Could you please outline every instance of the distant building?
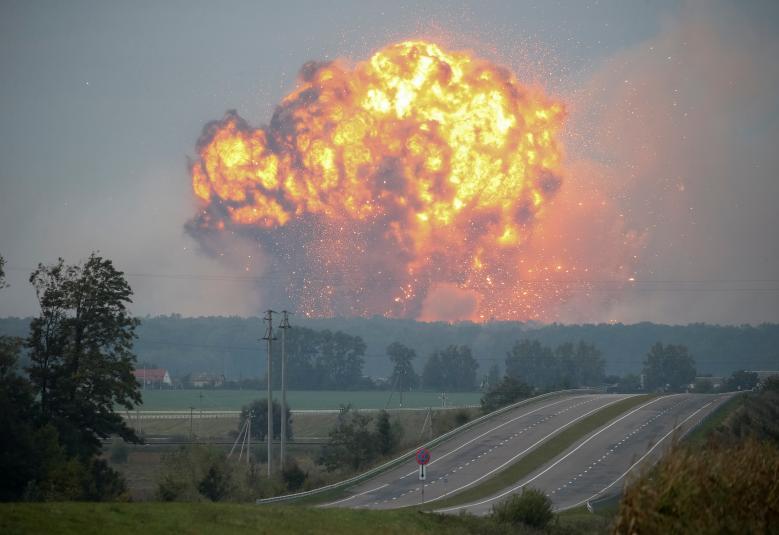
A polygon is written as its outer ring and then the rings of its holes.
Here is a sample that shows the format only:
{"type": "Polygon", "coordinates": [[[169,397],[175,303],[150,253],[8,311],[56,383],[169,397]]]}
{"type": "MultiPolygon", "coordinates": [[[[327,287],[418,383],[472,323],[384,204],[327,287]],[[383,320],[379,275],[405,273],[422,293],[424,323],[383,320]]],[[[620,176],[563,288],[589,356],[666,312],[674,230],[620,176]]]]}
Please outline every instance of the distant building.
{"type": "Polygon", "coordinates": [[[158,368],[143,368],[132,371],[136,379],[144,388],[149,387],[153,387],[162,388],[163,386],[172,386],[172,382],[169,374],[166,369],[158,368]]]}
{"type": "Polygon", "coordinates": [[[191,375],[190,383],[195,388],[216,388],[224,386],[225,379],[224,375],[220,374],[199,373],[191,375]]]}

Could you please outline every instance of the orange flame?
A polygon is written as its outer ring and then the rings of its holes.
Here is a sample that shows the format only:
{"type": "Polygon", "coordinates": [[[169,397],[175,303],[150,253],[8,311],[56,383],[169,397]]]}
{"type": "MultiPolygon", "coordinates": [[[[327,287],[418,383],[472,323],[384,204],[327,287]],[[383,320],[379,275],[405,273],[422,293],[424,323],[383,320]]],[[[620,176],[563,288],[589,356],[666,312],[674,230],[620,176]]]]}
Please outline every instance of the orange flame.
{"type": "Polygon", "coordinates": [[[480,294],[473,318],[541,318],[546,294],[521,283],[539,264],[523,257],[524,246],[531,239],[533,224],[560,186],[562,150],[556,139],[565,109],[537,89],[522,85],[509,71],[465,52],[449,52],[430,42],[410,41],[388,46],[352,68],[341,62],[303,66],[299,87],[282,101],[268,127],[253,130],[234,112],[207,126],[198,144],[199,159],[190,166],[194,192],[206,205],[196,224],[201,228],[253,229],[266,237],[282,231],[288,239],[298,239],[297,248],[287,244],[285,257],[301,256],[306,266],[287,288],[303,311],[311,315],[341,314],[418,316],[429,288],[442,283],[480,294]]]}

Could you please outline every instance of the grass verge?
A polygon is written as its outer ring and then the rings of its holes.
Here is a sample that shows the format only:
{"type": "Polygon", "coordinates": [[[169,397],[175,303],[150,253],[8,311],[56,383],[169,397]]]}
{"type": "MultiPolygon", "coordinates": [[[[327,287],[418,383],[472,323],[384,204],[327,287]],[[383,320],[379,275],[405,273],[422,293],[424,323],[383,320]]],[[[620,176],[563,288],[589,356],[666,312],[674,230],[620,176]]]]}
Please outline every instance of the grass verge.
{"type": "Polygon", "coordinates": [[[722,425],[728,417],[740,407],[742,406],[745,400],[746,396],[742,394],[738,394],[733,396],[714,410],[708,417],[684,437],[684,443],[691,445],[703,445],[706,441],[710,433],[722,425]]]}
{"type": "Polygon", "coordinates": [[[0,532],[8,534],[23,533],[97,534],[110,533],[114,535],[141,533],[146,535],[178,533],[183,534],[218,533],[222,534],[293,533],[321,534],[340,533],[401,534],[434,533],[461,534],[479,532],[479,525],[485,520],[452,516],[421,514],[414,511],[377,511],[338,509],[321,509],[280,506],[257,507],[250,505],[203,503],[96,503],[68,502],[64,503],[20,503],[0,504],[0,532]]]}
{"type": "Polygon", "coordinates": [[[449,498],[431,503],[426,509],[437,509],[465,504],[494,494],[517,482],[538,468],[548,463],[586,435],[596,430],[626,411],[647,401],[654,396],[642,395],[625,399],[608,406],[570,426],[491,478],[479,484],[449,498]]]}

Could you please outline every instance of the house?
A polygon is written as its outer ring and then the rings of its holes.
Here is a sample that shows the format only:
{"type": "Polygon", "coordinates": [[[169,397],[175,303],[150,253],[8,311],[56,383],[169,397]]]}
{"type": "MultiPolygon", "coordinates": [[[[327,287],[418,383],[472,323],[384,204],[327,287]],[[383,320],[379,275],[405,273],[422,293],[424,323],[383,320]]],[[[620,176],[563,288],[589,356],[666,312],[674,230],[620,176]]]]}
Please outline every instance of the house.
{"type": "Polygon", "coordinates": [[[169,374],[166,369],[158,368],[143,368],[139,369],[135,369],[133,373],[136,379],[144,388],[149,387],[153,387],[162,388],[163,386],[172,386],[172,382],[169,374]]]}

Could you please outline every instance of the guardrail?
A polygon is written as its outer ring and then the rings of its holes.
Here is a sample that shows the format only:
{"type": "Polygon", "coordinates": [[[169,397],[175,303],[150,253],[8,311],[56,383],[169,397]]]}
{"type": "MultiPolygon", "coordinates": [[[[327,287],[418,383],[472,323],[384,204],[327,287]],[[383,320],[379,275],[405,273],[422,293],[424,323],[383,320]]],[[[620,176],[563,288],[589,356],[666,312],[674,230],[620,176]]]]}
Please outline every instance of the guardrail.
{"type": "Polygon", "coordinates": [[[521,406],[537,402],[537,401],[567,394],[582,394],[598,392],[600,390],[590,389],[573,389],[552,392],[526,399],[502,408],[468,422],[436,438],[424,443],[381,465],[349,479],[307,491],[256,500],[255,504],[265,504],[296,500],[335,490],[343,489],[359,483],[382,472],[395,467],[412,457],[420,447],[430,448],[492,418],[521,406]]]}
{"type": "MultiPolygon", "coordinates": [[[[589,512],[593,513],[603,508],[613,506],[619,503],[623,490],[621,487],[616,487],[613,491],[604,493],[601,491],[592,498],[588,499],[585,504],[589,512]]],[[[693,424],[681,430],[682,423],[673,429],[672,443],[676,442],[680,443],[686,439],[688,435],[717,413],[731,399],[727,399],[719,404],[716,408],[708,412],[702,417],[695,420],[693,424]]],[[[733,391],[719,394],[703,394],[701,395],[722,396],[727,396],[732,399],[734,396],[745,393],[740,391],[733,391]]],[[[575,504],[575,505],[560,509],[558,511],[565,511],[579,506],[582,504],[575,504]]],[[[667,452],[668,445],[666,446],[666,451],[661,454],[661,459],[667,452]]],[[[655,464],[659,459],[654,460],[655,464]]]]}

